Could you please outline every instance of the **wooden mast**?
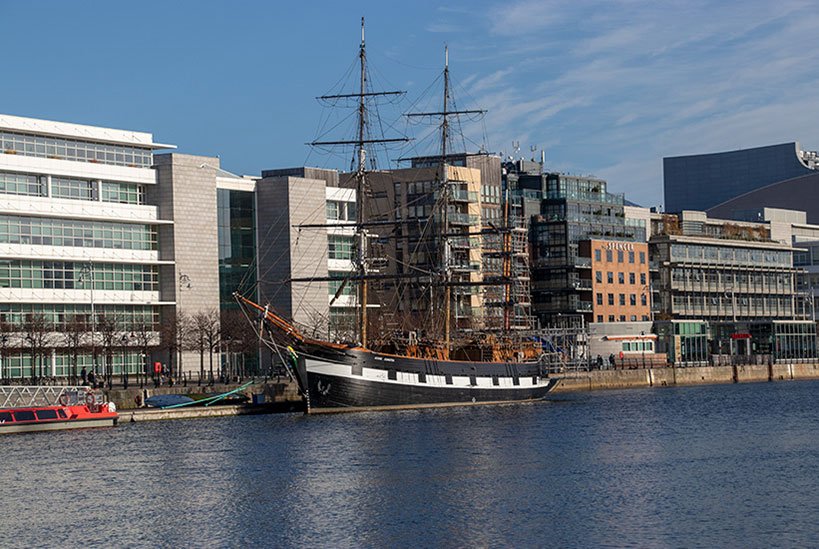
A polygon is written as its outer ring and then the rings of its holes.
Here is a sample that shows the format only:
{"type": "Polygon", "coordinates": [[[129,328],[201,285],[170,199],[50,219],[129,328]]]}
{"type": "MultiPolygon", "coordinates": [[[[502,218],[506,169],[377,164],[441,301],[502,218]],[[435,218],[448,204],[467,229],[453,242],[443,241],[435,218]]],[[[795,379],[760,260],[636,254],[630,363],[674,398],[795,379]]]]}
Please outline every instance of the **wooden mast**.
{"type": "Polygon", "coordinates": [[[444,293],[444,334],[446,354],[448,359],[451,347],[451,256],[448,221],[449,195],[449,188],[446,159],[447,159],[448,117],[449,78],[448,61],[448,46],[445,46],[444,90],[441,133],[442,143],[441,170],[443,197],[442,209],[443,253],[444,282],[445,286],[444,293]]]}
{"type": "Polygon", "coordinates": [[[366,263],[367,233],[362,225],[364,218],[364,208],[366,153],[364,146],[366,115],[365,95],[366,91],[366,55],[364,17],[361,17],[361,39],[359,55],[360,63],[360,86],[358,116],[358,135],[357,150],[358,162],[356,174],[356,197],[358,204],[356,212],[356,238],[357,244],[356,265],[360,280],[358,287],[358,292],[360,343],[362,347],[367,347],[367,299],[367,282],[365,278],[367,270],[366,263]]]}
{"type": "Polygon", "coordinates": [[[367,124],[368,126],[367,97],[404,95],[404,91],[367,92],[367,66],[364,17],[361,17],[361,38],[359,52],[360,76],[358,93],[319,96],[319,100],[329,100],[357,98],[357,124],[355,140],[311,141],[311,146],[354,146],[355,180],[357,206],[355,230],[356,255],[355,259],[356,277],[358,281],[358,337],[360,346],[366,347],[368,342],[367,309],[368,296],[367,277],[367,259],[368,234],[365,228],[365,212],[367,185],[366,178],[367,146],[371,144],[406,142],[408,138],[373,139],[368,137],[367,124]]]}

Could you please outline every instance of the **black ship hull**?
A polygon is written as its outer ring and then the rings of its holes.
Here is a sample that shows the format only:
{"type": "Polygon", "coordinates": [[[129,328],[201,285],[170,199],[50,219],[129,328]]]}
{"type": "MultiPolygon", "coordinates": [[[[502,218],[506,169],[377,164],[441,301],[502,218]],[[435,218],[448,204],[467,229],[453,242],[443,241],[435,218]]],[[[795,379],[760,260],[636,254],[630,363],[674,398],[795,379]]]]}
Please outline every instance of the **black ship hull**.
{"type": "Polygon", "coordinates": [[[299,379],[306,397],[308,413],[322,413],[506,403],[541,400],[554,388],[557,379],[546,377],[537,363],[492,363],[427,360],[381,354],[359,349],[325,352],[314,348],[310,354],[300,356],[298,361],[299,379]]]}

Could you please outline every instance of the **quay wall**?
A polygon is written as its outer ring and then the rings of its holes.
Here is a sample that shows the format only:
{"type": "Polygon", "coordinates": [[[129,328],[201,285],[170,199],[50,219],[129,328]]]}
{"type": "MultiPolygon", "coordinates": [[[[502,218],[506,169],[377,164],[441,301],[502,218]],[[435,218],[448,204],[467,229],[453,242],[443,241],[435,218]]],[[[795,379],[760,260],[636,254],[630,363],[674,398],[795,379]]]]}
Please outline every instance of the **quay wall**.
{"type": "MultiPolygon", "coordinates": [[[[144,403],[145,399],[155,395],[172,394],[190,395],[203,393],[216,395],[236,389],[240,385],[223,385],[219,384],[209,387],[194,385],[185,386],[177,384],[173,386],[164,386],[156,387],[152,385],[143,387],[132,386],[127,389],[113,389],[105,391],[107,400],[115,403],[119,410],[128,410],[140,408],[137,402],[144,403]]],[[[267,404],[277,404],[294,402],[302,402],[295,383],[284,380],[271,380],[260,382],[250,386],[242,392],[250,397],[254,395],[264,395],[263,401],[267,404]]]]}
{"type": "Polygon", "coordinates": [[[732,365],[720,366],[688,367],[683,368],[671,367],[627,370],[603,370],[566,374],[552,392],[558,393],[610,389],[676,386],[775,381],[819,379],[819,364],[803,363],[787,364],[732,365]]]}

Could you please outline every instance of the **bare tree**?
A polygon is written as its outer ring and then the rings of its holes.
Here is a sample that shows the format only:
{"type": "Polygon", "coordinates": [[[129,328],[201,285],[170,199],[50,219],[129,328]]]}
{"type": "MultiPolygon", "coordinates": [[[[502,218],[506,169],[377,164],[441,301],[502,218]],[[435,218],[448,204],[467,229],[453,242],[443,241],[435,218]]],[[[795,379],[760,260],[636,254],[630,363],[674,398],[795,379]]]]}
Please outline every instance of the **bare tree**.
{"type": "Polygon", "coordinates": [[[232,371],[231,375],[239,375],[243,377],[248,374],[245,365],[248,357],[252,357],[253,362],[258,358],[259,350],[259,339],[250,322],[239,310],[227,310],[222,313],[221,327],[223,348],[235,359],[237,354],[241,364],[241,372],[232,371]]]}
{"type": "Polygon", "coordinates": [[[160,326],[160,348],[168,352],[168,370],[171,377],[178,376],[181,372],[181,353],[185,347],[185,343],[189,340],[191,329],[191,322],[189,317],[185,313],[180,311],[176,314],[170,314],[164,317],[160,326]]]}
{"type": "Polygon", "coordinates": [[[44,377],[44,371],[43,356],[46,350],[51,344],[51,334],[53,331],[53,327],[44,314],[39,313],[28,313],[26,316],[22,326],[23,336],[29,351],[31,358],[31,381],[32,385],[36,385],[38,380],[37,367],[39,362],[39,378],[44,377]]]}
{"type": "Polygon", "coordinates": [[[0,323],[0,383],[5,384],[7,379],[11,377],[9,369],[6,362],[9,355],[9,349],[11,345],[11,338],[14,331],[14,326],[3,319],[0,323]]]}
{"type": "MultiPolygon", "coordinates": [[[[221,335],[220,328],[220,316],[219,311],[215,309],[205,311],[201,311],[195,314],[193,318],[193,330],[198,340],[200,353],[206,348],[209,355],[209,375],[211,383],[214,381],[213,362],[213,354],[219,345],[221,335]]],[[[200,375],[204,372],[200,371],[200,375]]]]}
{"type": "Polygon", "coordinates": [[[121,324],[116,316],[110,314],[102,313],[97,316],[96,328],[100,335],[104,360],[104,373],[109,390],[111,388],[113,375],[113,356],[114,350],[117,345],[117,333],[120,329],[121,324]]]}
{"type": "Polygon", "coordinates": [[[79,376],[78,357],[80,352],[84,347],[85,336],[89,333],[89,327],[85,315],[75,315],[68,317],[62,334],[64,346],[67,348],[71,358],[71,366],[68,377],[75,383],[79,376]]]}
{"type": "Polygon", "coordinates": [[[143,319],[134,323],[132,326],[133,331],[132,334],[134,343],[139,347],[142,355],[143,362],[142,367],[144,376],[148,376],[151,373],[149,351],[151,348],[156,346],[156,341],[155,334],[156,330],[152,323],[148,322],[143,319]]]}

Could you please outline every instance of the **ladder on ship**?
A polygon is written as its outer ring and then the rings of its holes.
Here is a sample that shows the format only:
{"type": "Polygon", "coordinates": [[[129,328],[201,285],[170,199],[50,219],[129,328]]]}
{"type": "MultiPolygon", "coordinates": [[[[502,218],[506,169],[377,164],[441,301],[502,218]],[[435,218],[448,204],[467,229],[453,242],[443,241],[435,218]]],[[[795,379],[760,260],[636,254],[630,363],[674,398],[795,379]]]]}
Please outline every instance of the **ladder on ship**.
{"type": "Polygon", "coordinates": [[[0,408],[58,405],[60,396],[65,393],[84,394],[88,389],[88,387],[82,386],[24,386],[0,386],[0,408]]]}

